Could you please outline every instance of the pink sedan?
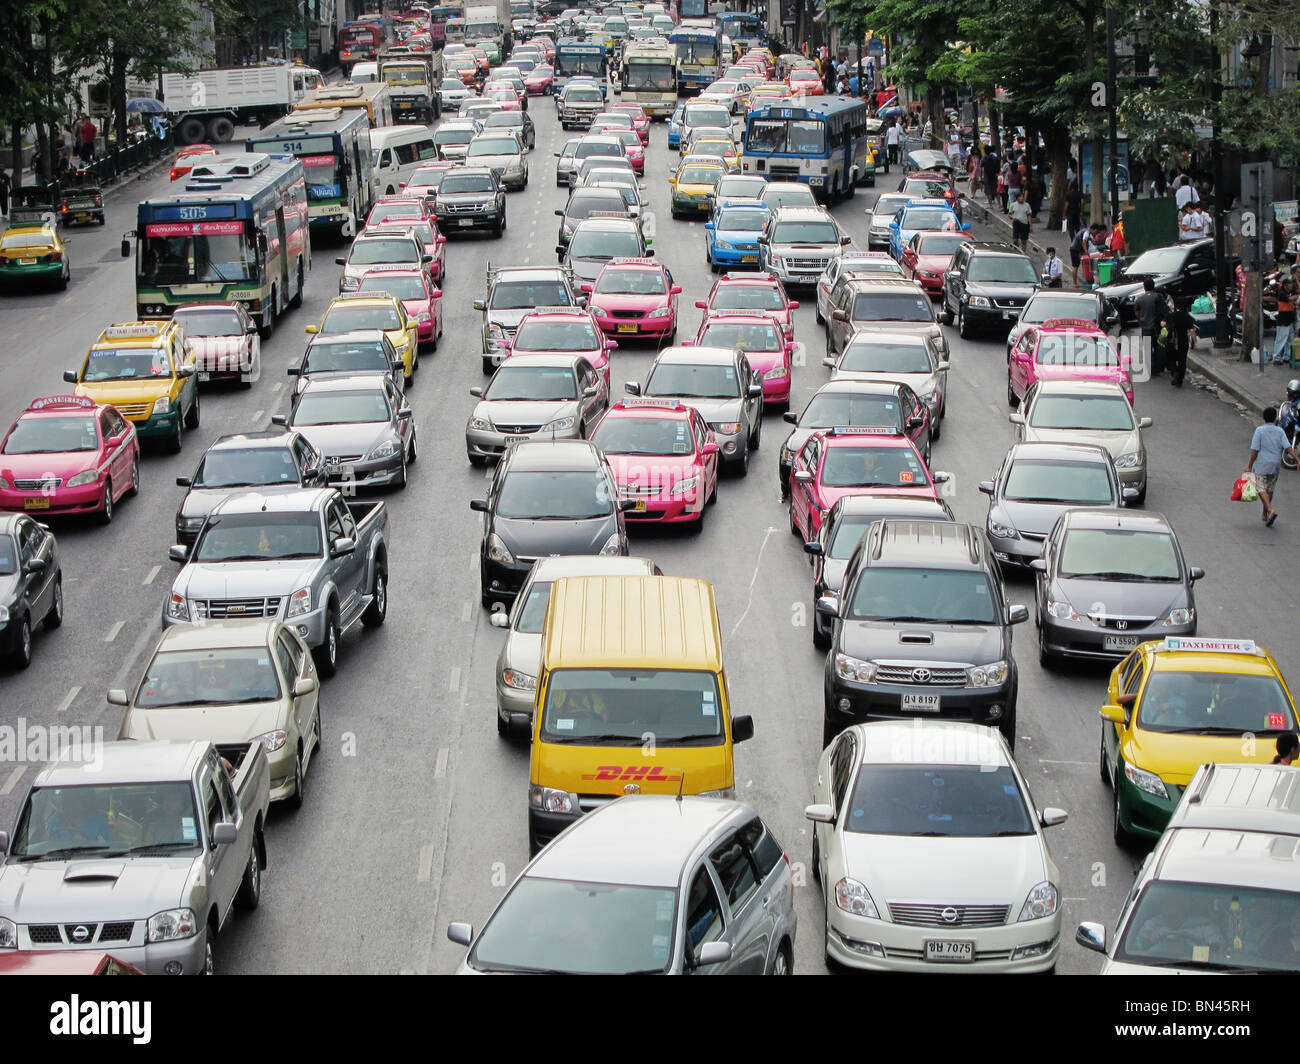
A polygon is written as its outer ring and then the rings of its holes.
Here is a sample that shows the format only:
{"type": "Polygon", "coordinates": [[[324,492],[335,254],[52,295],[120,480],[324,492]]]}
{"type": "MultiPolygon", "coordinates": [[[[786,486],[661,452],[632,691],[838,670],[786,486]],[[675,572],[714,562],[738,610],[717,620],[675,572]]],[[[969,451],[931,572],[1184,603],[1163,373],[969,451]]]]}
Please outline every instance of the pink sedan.
{"type": "Polygon", "coordinates": [[[1035,381],[1069,379],[1109,381],[1120,383],[1130,403],[1135,400],[1130,373],[1130,356],[1119,353],[1110,337],[1093,323],[1080,319],[1053,319],[1026,330],[1009,353],[1007,392],[1009,404],[1015,408],[1035,381]]]}
{"type": "Polygon", "coordinates": [[[643,105],[636,103],[619,103],[607,108],[611,114],[626,113],[631,115],[633,119],[633,127],[640,137],[643,145],[648,145],[650,136],[651,119],[645,110],[643,105]]]}
{"type": "Polygon", "coordinates": [[[700,346],[742,348],[753,371],[762,374],[764,406],[788,407],[790,399],[794,342],[786,339],[780,322],[774,314],[763,311],[714,312],[707,316],[701,325],[694,343],[700,346]]]}
{"type": "Polygon", "coordinates": [[[512,341],[500,340],[498,344],[507,358],[512,355],[543,353],[552,354],[583,355],[601,375],[608,390],[610,379],[609,352],[618,347],[617,342],[605,339],[600,327],[591,311],[575,307],[556,306],[536,308],[523,316],[512,341]]]}
{"type": "Polygon", "coordinates": [[[545,95],[550,93],[553,84],[554,74],[553,68],[548,65],[538,65],[524,77],[525,88],[529,95],[545,95]]]}
{"type": "Polygon", "coordinates": [[[443,318],[441,305],[442,293],[433,283],[425,271],[413,268],[372,269],[362,277],[357,294],[388,294],[400,299],[407,313],[417,324],[417,341],[422,349],[436,350],[443,331],[443,318]]]}
{"type": "Polygon", "coordinates": [[[677,297],[682,291],[681,286],[671,284],[665,267],[654,258],[615,258],[604,266],[592,284],[582,284],[581,290],[589,295],[589,308],[604,334],[633,337],[640,336],[672,342],[677,330],[677,297]]]}
{"type": "Polygon", "coordinates": [[[485,88],[482,94],[482,99],[500,104],[503,110],[510,111],[523,110],[522,101],[514,89],[506,85],[499,84],[485,88]]]}

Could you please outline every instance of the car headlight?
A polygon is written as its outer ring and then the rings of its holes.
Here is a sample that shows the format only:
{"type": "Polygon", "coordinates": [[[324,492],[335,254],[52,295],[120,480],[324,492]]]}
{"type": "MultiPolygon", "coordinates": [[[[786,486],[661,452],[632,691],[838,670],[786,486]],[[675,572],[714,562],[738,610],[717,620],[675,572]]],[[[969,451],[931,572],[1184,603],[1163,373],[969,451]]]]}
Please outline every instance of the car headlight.
{"type": "Polygon", "coordinates": [[[783,259],[780,255],[771,254],[769,253],[768,263],[773,267],[778,268],[782,268],[784,264],[783,259]]]}
{"type": "Polygon", "coordinates": [[[1142,450],[1132,452],[1128,452],[1116,458],[1114,464],[1117,469],[1130,469],[1140,467],[1144,462],[1145,456],[1142,450]]]}
{"type": "Polygon", "coordinates": [[[735,250],[733,242],[722,240],[715,240],[715,246],[717,249],[728,250],[735,250]]]}
{"type": "Polygon", "coordinates": [[[969,304],[971,307],[986,308],[990,307],[990,302],[988,298],[981,296],[975,295],[970,297],[969,304]]]}
{"type": "Polygon", "coordinates": [[[312,606],[312,593],[310,587],[304,587],[294,592],[289,598],[289,602],[285,618],[291,618],[309,613],[312,606]]]}
{"type": "Polygon", "coordinates": [[[865,886],[855,879],[845,877],[837,882],[834,890],[836,905],[842,910],[853,915],[874,919],[880,919],[876,906],[865,886]]]}
{"type": "Polygon", "coordinates": [[[423,323],[432,321],[432,317],[430,313],[426,311],[421,311],[417,317],[417,321],[423,323]]]}
{"type": "Polygon", "coordinates": [[[1183,607],[1171,610],[1162,623],[1166,626],[1180,626],[1192,623],[1195,619],[1195,608],[1183,607]]]}
{"type": "Polygon", "coordinates": [[[488,560],[502,564],[514,564],[514,558],[512,554],[498,535],[494,533],[488,538],[487,555],[488,560]]]}
{"type": "Polygon", "coordinates": [[[152,409],[152,414],[164,414],[170,411],[171,404],[169,396],[162,396],[155,400],[152,409]]]}
{"type": "Polygon", "coordinates": [[[843,679],[866,683],[875,683],[877,666],[874,662],[868,661],[837,653],[835,656],[834,665],[837,676],[843,679]]]}
{"type": "Polygon", "coordinates": [[[479,416],[475,416],[470,419],[468,427],[473,430],[491,431],[493,427],[489,419],[479,416]]]}
{"type": "Polygon", "coordinates": [[[340,282],[340,289],[343,291],[359,288],[360,284],[360,278],[348,276],[344,276],[340,282]]]}
{"type": "Polygon", "coordinates": [[[548,431],[556,432],[572,429],[575,423],[575,416],[565,416],[553,420],[545,424],[542,429],[543,432],[548,431]]]}
{"type": "Polygon", "coordinates": [[[1066,601],[1058,601],[1048,600],[1046,604],[1047,613],[1051,616],[1057,619],[1077,621],[1081,619],[1080,615],[1074,611],[1073,607],[1066,601]]]}
{"type": "Polygon", "coordinates": [[[284,747],[288,737],[287,733],[283,730],[274,730],[257,736],[255,741],[261,742],[266,752],[269,753],[277,751],[284,747]]]}
{"type": "Polygon", "coordinates": [[[785,463],[790,464],[793,460],[795,454],[795,450],[783,444],[780,450],[780,460],[785,463]]]}
{"type": "Polygon", "coordinates": [[[741,427],[740,423],[735,422],[729,423],[715,423],[710,426],[715,432],[725,435],[733,435],[739,432],[741,427]]]}
{"type": "Polygon", "coordinates": [[[675,482],[669,491],[669,495],[680,495],[689,493],[694,491],[700,479],[698,475],[681,479],[675,482]]]}
{"type": "Polygon", "coordinates": [[[719,789],[706,791],[697,793],[697,797],[714,798],[733,800],[735,799],[735,788],[733,787],[719,789]]]}
{"type": "Polygon", "coordinates": [[[15,922],[7,918],[0,917],[0,949],[12,949],[17,947],[17,934],[15,922]]]}
{"type": "Polygon", "coordinates": [[[988,522],[988,530],[991,535],[999,538],[1010,539],[1014,539],[1018,538],[1018,533],[1014,526],[1009,523],[1003,523],[990,518],[988,522]]]}
{"type": "Polygon", "coordinates": [[[0,625],[7,624],[10,618],[9,608],[5,606],[0,606],[0,625]]]}
{"type": "Polygon", "coordinates": [[[82,486],[95,483],[99,477],[99,473],[96,469],[91,469],[75,475],[67,480],[65,486],[70,488],[82,486]]]}
{"type": "Polygon", "coordinates": [[[1030,890],[1018,918],[1018,922],[1041,919],[1055,915],[1058,911],[1059,901],[1059,893],[1057,887],[1052,883],[1046,881],[1038,884],[1030,890]]]}
{"type": "Polygon", "coordinates": [[[590,306],[589,308],[596,317],[601,319],[608,318],[612,316],[611,312],[607,309],[601,306],[590,306]]]}
{"type": "Polygon", "coordinates": [[[786,366],[783,364],[779,364],[764,373],[763,380],[780,379],[787,377],[788,373],[786,366]]]}
{"type": "Polygon", "coordinates": [[[619,533],[616,532],[610,535],[602,547],[599,553],[600,556],[622,556],[622,544],[619,533]]]}
{"type": "Polygon", "coordinates": [[[367,460],[378,460],[392,457],[398,453],[399,447],[397,442],[390,439],[374,448],[367,456],[367,460]]]}
{"type": "Polygon", "coordinates": [[[163,911],[151,916],[147,923],[147,942],[157,942],[181,939],[190,937],[197,933],[199,926],[192,908],[178,908],[163,911]]]}
{"type": "Polygon", "coordinates": [[[538,785],[530,785],[529,792],[529,805],[531,809],[552,813],[576,813],[579,808],[577,796],[568,792],[538,785]]]}
{"type": "Polygon", "coordinates": [[[1130,783],[1140,790],[1160,798],[1168,798],[1168,793],[1162,780],[1158,775],[1138,768],[1132,764],[1125,762],[1125,774],[1130,783]]]}
{"type": "Polygon", "coordinates": [[[665,318],[671,316],[672,310],[671,306],[665,305],[649,312],[646,316],[648,318],[665,318]]]}
{"type": "Polygon", "coordinates": [[[967,670],[967,678],[968,686],[975,687],[996,687],[1005,683],[1009,673],[1008,661],[1000,660],[984,665],[973,667],[967,670]]]}
{"type": "Polygon", "coordinates": [[[177,520],[177,527],[182,530],[190,532],[196,532],[201,528],[204,521],[203,516],[197,517],[182,517],[177,520]]]}
{"type": "Polygon", "coordinates": [[[169,598],[167,605],[167,616],[172,619],[185,622],[190,620],[190,615],[187,602],[185,598],[173,592],[169,598]]]}
{"type": "Polygon", "coordinates": [[[519,690],[536,690],[536,676],[515,669],[507,668],[502,671],[503,682],[509,687],[519,690]]]}

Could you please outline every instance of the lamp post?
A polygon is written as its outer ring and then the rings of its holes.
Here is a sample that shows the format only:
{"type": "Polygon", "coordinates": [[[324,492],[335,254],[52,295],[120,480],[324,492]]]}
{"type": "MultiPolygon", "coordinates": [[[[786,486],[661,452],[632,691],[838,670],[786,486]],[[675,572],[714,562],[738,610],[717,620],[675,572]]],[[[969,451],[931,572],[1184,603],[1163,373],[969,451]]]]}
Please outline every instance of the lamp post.
{"type": "Polygon", "coordinates": [[[1105,22],[1107,57],[1107,87],[1109,174],[1110,221],[1113,227],[1119,220],[1118,165],[1117,100],[1117,64],[1115,34],[1114,11],[1112,4],[1106,5],[1105,22]]]}
{"type": "Polygon", "coordinates": [[[1224,222],[1225,198],[1224,155],[1219,135],[1219,113],[1223,91],[1221,61],[1217,43],[1219,30],[1219,4],[1216,0],[1209,6],[1210,34],[1213,52],[1214,79],[1212,89],[1212,125],[1211,129],[1214,190],[1213,219],[1216,283],[1214,349],[1225,350],[1231,346],[1226,269],[1226,228],[1224,222]]]}

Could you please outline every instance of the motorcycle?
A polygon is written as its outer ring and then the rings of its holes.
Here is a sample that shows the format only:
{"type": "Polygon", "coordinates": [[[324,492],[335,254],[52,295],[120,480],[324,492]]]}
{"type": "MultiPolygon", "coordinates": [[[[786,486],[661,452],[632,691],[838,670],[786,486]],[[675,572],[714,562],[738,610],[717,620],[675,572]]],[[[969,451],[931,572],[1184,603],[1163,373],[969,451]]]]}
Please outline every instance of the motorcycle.
{"type": "MultiPolygon", "coordinates": [[[[1278,424],[1286,435],[1292,450],[1300,448],[1300,379],[1293,379],[1287,383],[1287,400],[1278,406],[1278,424]]],[[[1289,469],[1297,469],[1297,463],[1290,453],[1284,452],[1282,458],[1283,465],[1289,469]]]]}

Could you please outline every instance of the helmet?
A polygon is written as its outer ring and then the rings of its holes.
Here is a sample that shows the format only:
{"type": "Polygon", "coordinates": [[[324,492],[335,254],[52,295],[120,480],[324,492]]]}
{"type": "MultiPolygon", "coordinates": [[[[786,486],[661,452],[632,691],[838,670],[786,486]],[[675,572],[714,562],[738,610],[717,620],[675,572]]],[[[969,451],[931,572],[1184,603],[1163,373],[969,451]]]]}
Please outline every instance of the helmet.
{"type": "Polygon", "coordinates": [[[1287,382],[1286,389],[1288,399],[1293,402],[1300,398],[1300,379],[1292,379],[1287,382]]]}

